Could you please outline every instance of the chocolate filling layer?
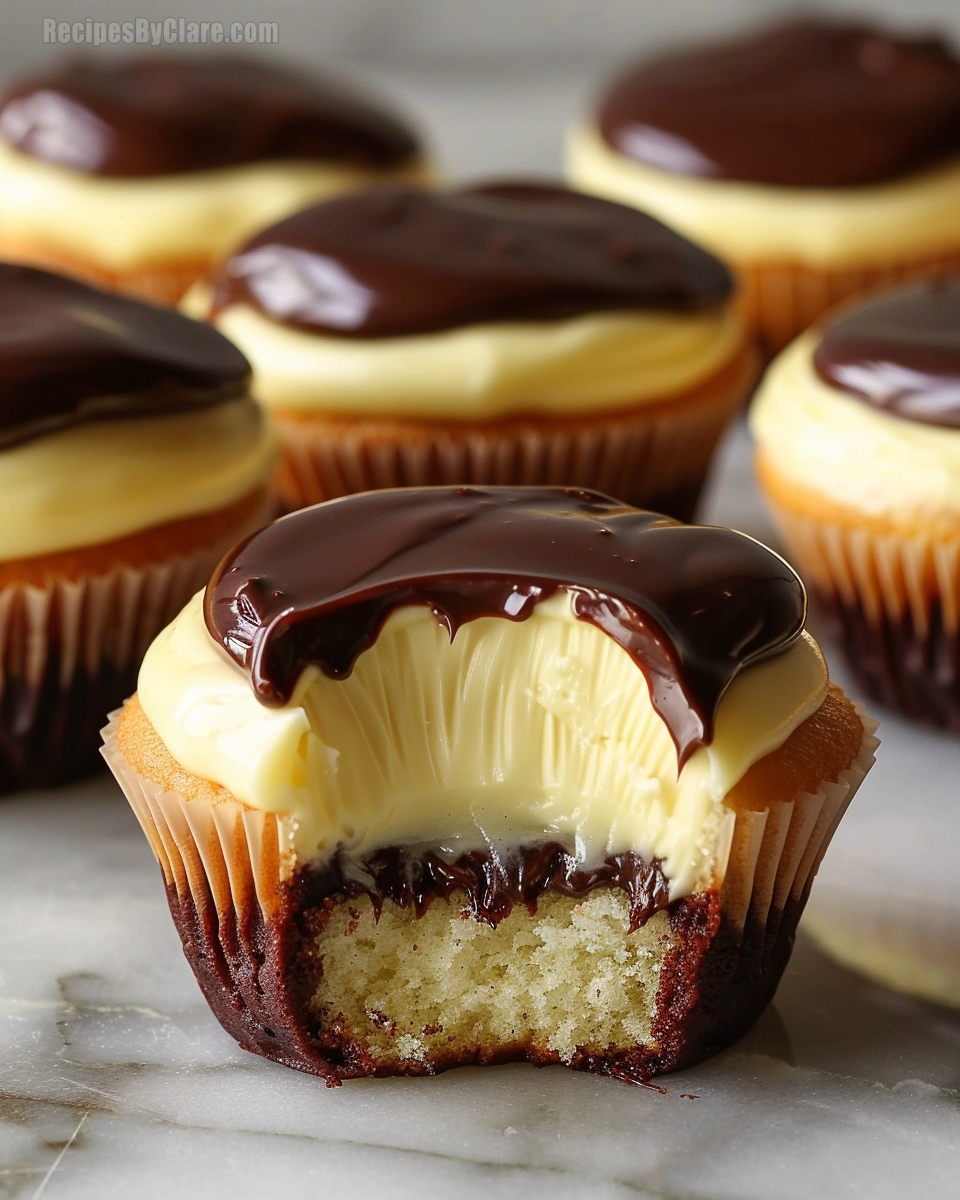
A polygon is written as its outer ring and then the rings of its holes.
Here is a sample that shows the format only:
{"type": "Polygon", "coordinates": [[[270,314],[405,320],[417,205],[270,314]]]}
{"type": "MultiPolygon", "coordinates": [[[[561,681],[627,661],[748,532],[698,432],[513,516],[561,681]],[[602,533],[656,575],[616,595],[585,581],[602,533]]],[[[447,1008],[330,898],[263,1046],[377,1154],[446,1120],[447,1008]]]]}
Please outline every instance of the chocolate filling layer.
{"type": "Polygon", "coordinates": [[[945,281],[889,294],[857,307],[825,328],[814,354],[814,367],[825,383],[896,417],[949,428],[960,428],[960,282],[945,281]]]}
{"type": "Polygon", "coordinates": [[[419,152],[416,140],[402,123],[369,101],[345,89],[274,64],[242,56],[191,56],[68,62],[15,83],[0,101],[0,136],[30,156],[89,174],[118,177],[144,177],[205,170],[265,160],[315,160],[366,168],[387,168],[411,159],[419,152]]]}
{"type": "Polygon", "coordinates": [[[92,419],[123,419],[205,408],[247,395],[251,368],[242,354],[214,329],[175,312],[89,286],[76,280],[29,267],[0,263],[0,449],[92,419]]]}
{"type": "Polygon", "coordinates": [[[352,337],[395,337],[490,321],[549,320],[597,312],[643,310],[695,311],[722,303],[732,290],[731,276],[717,260],[644,213],[559,187],[513,183],[436,194],[399,185],[336,198],[304,210],[256,236],[227,262],[214,284],[214,313],[236,303],[248,304],[273,319],[298,328],[352,337]]]}
{"type": "MultiPolygon", "coordinates": [[[[286,1065],[323,1077],[330,1087],[348,1078],[389,1073],[334,1026],[320,1029],[307,1011],[321,967],[315,942],[326,924],[330,901],[300,910],[290,906],[266,921],[258,904],[219,914],[211,896],[179,892],[172,883],[167,888],[168,901],[187,956],[214,1014],[243,1047],[286,1065]]],[[[656,1074],[690,1066],[738,1039],[758,1017],[774,993],[789,956],[806,896],[788,902],[783,912],[773,908],[762,926],[749,917],[743,930],[722,915],[718,893],[707,892],[674,902],[667,911],[679,944],[663,960],[653,1030],[658,1047],[606,1053],[578,1052],[568,1066],[609,1076],[640,1084],[656,1074]]],[[[558,1056],[531,1046],[479,1048],[474,1061],[488,1063],[521,1059],[540,1065],[558,1061],[558,1056]]],[[[466,1064],[455,1055],[448,1059],[438,1055],[420,1070],[427,1074],[466,1064]]]]}
{"type": "Polygon", "coordinates": [[[782,650],[803,630],[806,596],[798,577],[782,559],[749,537],[726,529],[683,525],[668,518],[630,508],[595,493],[566,488],[407,488],[365,493],[297,512],[257,533],[221,561],[205,591],[204,610],[208,632],[247,673],[259,701],[277,707],[289,701],[303,669],[314,664],[334,679],[348,676],[358,655],[374,643],[389,614],[405,604],[427,605],[453,638],[460,625],[486,615],[517,621],[528,618],[538,603],[565,589],[577,616],[596,625],[626,649],[648,681],[653,704],[671,732],[682,765],[695,748],[710,741],[718,702],[741,667],[782,650]]]}
{"type": "Polygon", "coordinates": [[[319,867],[305,866],[295,887],[301,897],[298,908],[315,906],[338,894],[350,897],[366,893],[379,914],[385,901],[414,910],[419,917],[435,899],[449,900],[453,892],[465,892],[473,916],[495,928],[518,904],[535,913],[538,898],[548,887],[579,899],[599,887],[615,886],[623,890],[631,902],[629,933],[641,927],[654,912],[669,905],[669,882],[658,859],[648,865],[632,851],[610,857],[597,867],[585,870],[576,856],[556,842],[520,847],[514,854],[501,856],[489,850],[472,851],[450,861],[432,850],[415,857],[394,846],[383,850],[370,860],[361,864],[347,863],[339,854],[319,867]]]}
{"type": "Polygon", "coordinates": [[[934,37],[896,36],[865,23],[806,18],[775,26],[750,37],[681,52],[636,66],[615,85],[602,102],[598,120],[603,138],[623,155],[676,174],[790,187],[845,188],[871,184],[913,172],[960,154],[960,60],[944,42],[934,37]]]}

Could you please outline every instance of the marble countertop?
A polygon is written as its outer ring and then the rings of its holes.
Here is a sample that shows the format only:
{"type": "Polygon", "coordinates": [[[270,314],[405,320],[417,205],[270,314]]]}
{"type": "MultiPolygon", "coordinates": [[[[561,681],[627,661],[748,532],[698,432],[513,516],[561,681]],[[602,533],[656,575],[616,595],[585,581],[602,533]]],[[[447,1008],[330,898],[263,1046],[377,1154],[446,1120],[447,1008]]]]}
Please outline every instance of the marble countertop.
{"type": "MultiPolygon", "coordinates": [[[[56,792],[14,797],[0,802],[0,1198],[6,1200],[122,1200],[188,1196],[250,1200],[281,1191],[352,1198],[384,1194],[395,1200],[451,1191],[460,1200],[489,1200],[521,1194],[600,1200],[821,1200],[960,1195],[960,1014],[906,997],[838,967],[802,936],[775,1002],[750,1034],[722,1056],[646,1090],[557,1068],[507,1067],[457,1070],[434,1079],[354,1081],[337,1090],[241,1051],[210,1015],[181,952],[149,848],[117,787],[105,777],[56,792]]],[[[864,917],[892,943],[916,902],[935,895],[940,936],[923,944],[960,955],[960,811],[953,801],[960,770],[960,742],[879,713],[883,742],[875,769],[845,819],[814,888],[823,912],[864,917]]],[[[455,173],[556,170],[561,128],[583,94],[583,80],[563,75],[530,81],[391,80],[416,108],[436,114],[439,143],[455,173]]],[[[747,438],[741,425],[726,442],[707,509],[708,518],[772,539],[749,475],[747,438]]]]}

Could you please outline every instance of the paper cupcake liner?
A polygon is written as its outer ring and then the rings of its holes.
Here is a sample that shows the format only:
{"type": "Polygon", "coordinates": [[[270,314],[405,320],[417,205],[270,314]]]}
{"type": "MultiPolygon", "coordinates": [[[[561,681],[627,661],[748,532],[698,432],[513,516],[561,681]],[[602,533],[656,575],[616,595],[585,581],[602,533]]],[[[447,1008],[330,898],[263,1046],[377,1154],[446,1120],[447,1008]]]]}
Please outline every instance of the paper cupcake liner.
{"type": "Polygon", "coordinates": [[[105,714],[135,690],[140,663],[150,642],[205,582],[219,558],[248,528],[247,524],[214,542],[157,563],[121,567],[77,580],[53,577],[45,586],[12,583],[0,589],[0,792],[55,785],[100,769],[100,732],[105,714]]]}
{"type": "Polygon", "coordinates": [[[283,457],[275,486],[287,512],[335,497],[378,488],[441,485],[557,485],[595,489],[638,507],[661,511],[686,521],[692,517],[715,447],[730,420],[740,409],[757,375],[756,361],[746,355],[743,370],[694,403],[660,404],[594,418],[465,424],[296,417],[276,413],[283,457]]]}
{"type": "Polygon", "coordinates": [[[6,237],[0,231],[0,257],[9,262],[23,263],[73,276],[107,289],[121,292],[147,301],[172,306],[176,305],[195,282],[208,276],[212,264],[209,258],[183,262],[155,263],[121,271],[108,268],[98,263],[71,256],[54,246],[35,243],[27,243],[6,237]]]}
{"type": "Polygon", "coordinates": [[[832,270],[807,268],[798,264],[737,264],[736,268],[740,284],[737,303],[771,355],[780,350],[836,304],[852,297],[960,270],[960,250],[955,252],[888,263],[832,270]]]}
{"type": "MultiPolygon", "coordinates": [[[[103,755],[128,798],[161,867],[170,907],[188,958],[210,1006],[226,1030],[246,1048],[336,1083],[344,1073],[327,1062],[303,1016],[311,985],[298,977],[295,864],[286,847],[285,818],[228,800],[215,804],[189,800],[144,778],[128,763],[117,743],[118,712],[103,732],[103,755]]],[[[682,899],[671,905],[671,924],[682,940],[681,948],[665,960],[661,980],[664,1047],[656,1058],[644,1060],[650,1072],[669,1070],[696,1061],[737,1037],[754,1021],[771,997],[790,953],[797,923],[814,876],[837,823],[873,761],[875,724],[864,719],[864,740],[856,760],[835,783],[763,812],[739,812],[735,816],[729,865],[722,889],[682,899]],[[679,1037],[665,1028],[672,1020],[690,1026],[679,1037]]],[[[605,1070],[604,1065],[583,1059],[580,1069],[605,1070]]]]}
{"type": "Polygon", "coordinates": [[[816,794],[804,793],[791,802],[775,804],[765,811],[737,811],[729,860],[721,892],[721,907],[724,915],[742,927],[764,928],[767,936],[777,936],[776,916],[797,905],[802,909],[819,866],[844,812],[873,764],[878,741],[876,737],[877,722],[859,712],[865,731],[858,757],[834,782],[826,782],[816,794]]]}
{"type": "Polygon", "coordinates": [[[884,532],[805,517],[770,500],[771,508],[802,574],[814,593],[835,640],[847,659],[851,670],[871,697],[915,719],[960,732],[960,537],[934,539],[919,533],[884,532]]]}
{"type": "Polygon", "coordinates": [[[825,783],[817,793],[800,795],[791,803],[778,803],[761,812],[737,812],[729,859],[716,913],[712,915],[701,894],[679,902],[671,923],[684,939],[673,960],[664,961],[655,1031],[669,1048],[677,1040],[673,1030],[682,1029],[683,1040],[663,1069],[690,1066],[735,1041],[748,1030],[772,999],[792,951],[797,927],[816,872],[840,819],[874,761],[876,723],[861,714],[865,732],[858,755],[835,783],[825,783]]]}

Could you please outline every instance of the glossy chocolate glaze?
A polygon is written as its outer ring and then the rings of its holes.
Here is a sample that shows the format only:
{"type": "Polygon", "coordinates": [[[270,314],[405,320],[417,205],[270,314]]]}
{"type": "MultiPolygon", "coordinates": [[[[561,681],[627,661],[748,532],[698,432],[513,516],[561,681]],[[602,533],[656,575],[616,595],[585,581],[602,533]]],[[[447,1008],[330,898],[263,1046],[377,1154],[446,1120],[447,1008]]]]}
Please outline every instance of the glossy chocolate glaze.
{"type": "Polygon", "coordinates": [[[950,428],[960,428],[960,280],[937,282],[880,296],[863,304],[826,326],[814,353],[814,367],[824,382],[899,418],[950,428]]]}
{"type": "Polygon", "coordinates": [[[102,290],[73,279],[30,267],[0,263],[0,448],[30,440],[91,419],[123,419],[212,406],[247,394],[251,369],[245,358],[228,340],[207,325],[186,318],[177,312],[102,290]]]}
{"type": "Polygon", "coordinates": [[[731,276],[716,259],[647,215],[619,205],[554,186],[514,183],[435,193],[402,186],[374,189],[325,201],[284,220],[252,239],[225,264],[214,284],[213,312],[237,303],[248,304],[283,324],[330,334],[358,337],[402,336],[488,321],[547,320],[598,312],[658,309],[693,311],[721,303],[731,293],[731,276]]]}
{"type": "Polygon", "coordinates": [[[116,177],[144,177],[205,170],[267,160],[326,161],[364,168],[385,168],[399,165],[418,155],[417,141],[401,122],[367,100],[339,86],[264,61],[233,55],[190,54],[179,58],[171,56],[65,62],[15,83],[0,100],[0,136],[27,155],[84,173],[116,177]]]}
{"type": "Polygon", "coordinates": [[[934,37],[895,36],[867,23],[807,18],[773,26],[749,37],[677,53],[636,66],[617,82],[602,102],[598,118],[602,136],[617,152],[675,174],[793,187],[844,188],[872,184],[908,174],[960,155],[960,60],[944,42],[934,37]]]}
{"type": "Polygon", "coordinates": [[[597,626],[623,646],[646,676],[653,704],[671,732],[682,764],[693,750],[711,740],[717,704],[741,667],[783,649],[802,631],[806,593],[790,566],[760,544],[732,530],[684,525],[665,517],[627,507],[596,493],[562,488],[463,488],[394,489],[364,493],[294,513],[254,535],[222,561],[206,589],[204,607],[208,631],[247,673],[259,701],[276,707],[288,701],[304,668],[314,664],[334,679],[348,676],[359,653],[374,643],[390,612],[406,604],[428,605],[453,638],[461,625],[484,615],[523,621],[537,604],[561,590],[569,591],[576,616],[597,626]]]}

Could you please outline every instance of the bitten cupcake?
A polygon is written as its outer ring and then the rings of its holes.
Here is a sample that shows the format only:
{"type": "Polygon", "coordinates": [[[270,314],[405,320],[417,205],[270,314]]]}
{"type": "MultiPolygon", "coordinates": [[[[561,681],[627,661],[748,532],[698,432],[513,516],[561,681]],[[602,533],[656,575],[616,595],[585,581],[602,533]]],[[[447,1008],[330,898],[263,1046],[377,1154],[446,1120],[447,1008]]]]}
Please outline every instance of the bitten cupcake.
{"type": "Polygon", "coordinates": [[[850,309],[799,339],[774,362],[758,394],[750,419],[757,442],[756,463],[760,483],[806,580],[815,589],[856,674],[870,694],[910,715],[960,732],[960,282],[956,280],[891,293],[850,309]]]}
{"type": "Polygon", "coordinates": [[[0,484],[8,516],[0,528],[0,791],[54,784],[96,768],[104,714],[133,691],[141,658],[149,643],[205,579],[223,551],[270,516],[268,479],[274,463],[274,440],[249,392],[249,367],[241,353],[210,328],[180,315],[36,269],[0,263],[0,484]]]}
{"type": "Polygon", "coordinates": [[[0,99],[0,256],[53,268],[146,298],[172,304],[234,246],[257,229],[317,199],[387,178],[424,178],[425,168],[417,139],[404,123],[374,103],[331,83],[280,66],[241,57],[194,56],[66,62],[15,82],[0,99]]]}
{"type": "Polygon", "coordinates": [[[595,118],[573,129],[567,150],[570,177],[578,187],[648,210],[721,256],[739,273],[744,309],[771,349],[778,350],[838,300],[885,285],[944,271],[960,263],[960,58],[937,38],[897,35],[866,23],[806,17],[741,38],[640,63],[613,84],[601,100],[595,118]]]}
{"type": "Polygon", "coordinates": [[[212,299],[190,297],[252,360],[258,397],[277,421],[283,453],[280,493],[289,509],[369,488],[453,484],[565,484],[600,488],[629,502],[684,517],[691,514],[716,442],[756,380],[757,360],[741,319],[730,307],[731,277],[717,260],[646,215],[556,186],[507,183],[438,193],[397,186],[352,194],[316,205],[259,234],[228,259],[215,278],[212,299]]]}
{"type": "Polygon", "coordinates": [[[518,1060],[559,1064],[635,1081],[694,1062],[739,1037],[767,1004],[790,953],[796,924],[831,833],[873,758],[873,728],[829,681],[819,649],[804,631],[805,592],[789,566],[757,542],[730,530],[686,526],[592,493],[565,489],[437,488],[370,492],[302,510],[262,530],[222,560],[211,580],[148,650],[136,693],[106,731],[105,754],[155,849],[185,951],[215,1014],[244,1047],[335,1082],[355,1076],[434,1073],[458,1065],[518,1060]]]}

